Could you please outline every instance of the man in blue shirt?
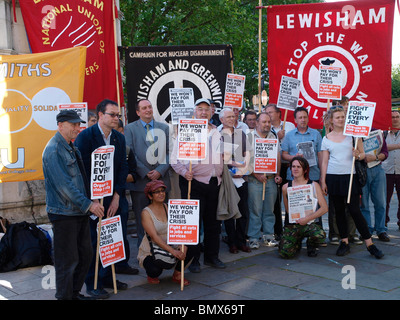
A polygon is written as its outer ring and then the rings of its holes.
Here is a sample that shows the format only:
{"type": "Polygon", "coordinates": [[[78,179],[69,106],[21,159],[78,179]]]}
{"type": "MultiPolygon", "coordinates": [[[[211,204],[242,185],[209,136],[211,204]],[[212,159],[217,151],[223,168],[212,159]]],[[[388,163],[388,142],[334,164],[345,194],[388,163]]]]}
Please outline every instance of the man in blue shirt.
{"type": "MultiPolygon", "coordinates": [[[[321,159],[321,148],[322,138],[320,133],[315,129],[313,129],[308,126],[309,118],[307,109],[303,107],[297,107],[294,112],[294,117],[297,128],[287,133],[281,145],[282,151],[282,159],[289,161],[295,156],[301,156],[307,159],[310,166],[310,180],[319,181],[320,176],[319,159],[321,159]]],[[[292,180],[291,171],[287,170],[287,180],[292,180]]]]}

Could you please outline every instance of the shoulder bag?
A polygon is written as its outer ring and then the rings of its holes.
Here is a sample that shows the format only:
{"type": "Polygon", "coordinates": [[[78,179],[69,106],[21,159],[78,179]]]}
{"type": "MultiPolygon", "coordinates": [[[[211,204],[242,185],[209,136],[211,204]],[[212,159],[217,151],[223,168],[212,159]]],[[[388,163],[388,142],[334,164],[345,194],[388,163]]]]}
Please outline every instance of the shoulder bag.
{"type": "MultiPolygon", "coordinates": [[[[363,187],[366,185],[367,181],[367,162],[366,164],[365,160],[355,160],[355,168],[358,181],[361,187],[363,187]]],[[[354,136],[353,138],[353,148],[355,144],[354,140],[354,136]]]]}
{"type": "MultiPolygon", "coordinates": [[[[163,269],[169,269],[173,268],[176,264],[177,260],[175,256],[174,256],[169,252],[165,250],[152,241],[150,236],[146,233],[147,238],[149,242],[151,252],[153,261],[157,266],[163,269]]],[[[166,214],[167,214],[165,206],[164,207],[166,214]]]]}

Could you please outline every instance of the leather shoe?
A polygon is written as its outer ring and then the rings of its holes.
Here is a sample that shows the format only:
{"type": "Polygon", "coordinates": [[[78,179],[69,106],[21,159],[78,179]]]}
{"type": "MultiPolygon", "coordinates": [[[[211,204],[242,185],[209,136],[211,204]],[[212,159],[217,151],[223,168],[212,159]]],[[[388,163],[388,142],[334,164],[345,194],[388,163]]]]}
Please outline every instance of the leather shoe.
{"type": "Polygon", "coordinates": [[[74,294],[72,298],[72,300],[96,300],[96,298],[92,296],[85,296],[79,293],[78,294],[74,294]]]}
{"type": "Polygon", "coordinates": [[[139,270],[130,266],[128,266],[124,268],[116,268],[115,272],[118,274],[136,275],[139,273],[139,270]]]}
{"type": "Polygon", "coordinates": [[[251,252],[251,248],[249,246],[243,245],[239,247],[240,250],[244,252],[248,252],[247,253],[251,252]]]}
{"type": "Polygon", "coordinates": [[[197,259],[193,259],[192,263],[190,264],[188,268],[190,272],[195,273],[200,273],[200,264],[198,260],[197,259]]]}
{"type": "MultiPolygon", "coordinates": [[[[116,280],[116,286],[118,291],[125,290],[127,290],[128,286],[127,284],[122,282],[118,280],[116,280]]],[[[106,283],[103,285],[105,289],[106,288],[112,289],[114,288],[112,283],[106,283]]]]}
{"type": "Polygon", "coordinates": [[[388,236],[386,232],[383,232],[378,235],[378,239],[381,241],[388,242],[390,242],[390,238],[388,236]]]}
{"type": "Polygon", "coordinates": [[[222,261],[217,258],[215,258],[211,260],[204,260],[204,264],[210,266],[214,268],[221,269],[227,268],[226,267],[226,266],[222,261]]]}
{"type": "Polygon", "coordinates": [[[233,245],[229,247],[229,252],[233,254],[237,254],[239,252],[237,247],[234,245],[233,245]]]}

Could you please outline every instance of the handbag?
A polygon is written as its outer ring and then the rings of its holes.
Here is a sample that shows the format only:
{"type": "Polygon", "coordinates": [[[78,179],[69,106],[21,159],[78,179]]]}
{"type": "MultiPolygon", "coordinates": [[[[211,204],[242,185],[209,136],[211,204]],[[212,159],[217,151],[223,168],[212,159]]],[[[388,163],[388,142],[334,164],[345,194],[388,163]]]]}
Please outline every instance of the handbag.
{"type": "MultiPolygon", "coordinates": [[[[355,160],[355,169],[358,181],[361,187],[363,187],[366,185],[367,181],[367,162],[366,164],[365,160],[355,160]]],[[[354,137],[352,137],[353,139],[353,148],[355,144],[354,140],[354,137]]]]}
{"type": "MultiPolygon", "coordinates": [[[[151,253],[154,264],[163,269],[169,269],[173,268],[176,264],[177,260],[175,256],[174,256],[169,252],[165,250],[152,241],[150,236],[146,233],[147,238],[149,242],[150,248],[151,253]]],[[[166,210],[164,205],[164,207],[166,214],[167,214],[166,210]]]]}
{"type": "Polygon", "coordinates": [[[355,168],[358,181],[361,187],[363,187],[366,185],[367,181],[367,163],[363,160],[355,160],[355,168]]]}

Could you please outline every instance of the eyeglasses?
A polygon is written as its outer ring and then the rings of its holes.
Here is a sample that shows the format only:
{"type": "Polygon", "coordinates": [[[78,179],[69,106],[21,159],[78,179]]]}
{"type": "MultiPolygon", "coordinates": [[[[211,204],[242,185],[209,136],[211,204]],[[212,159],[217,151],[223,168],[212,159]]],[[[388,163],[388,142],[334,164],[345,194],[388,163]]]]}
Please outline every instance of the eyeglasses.
{"type": "Polygon", "coordinates": [[[167,191],[164,189],[161,190],[153,191],[152,194],[157,194],[164,193],[167,191]]]}
{"type": "Polygon", "coordinates": [[[117,113],[109,113],[105,112],[105,114],[107,114],[111,116],[113,118],[117,117],[118,118],[120,119],[121,117],[121,115],[117,113]]]}

